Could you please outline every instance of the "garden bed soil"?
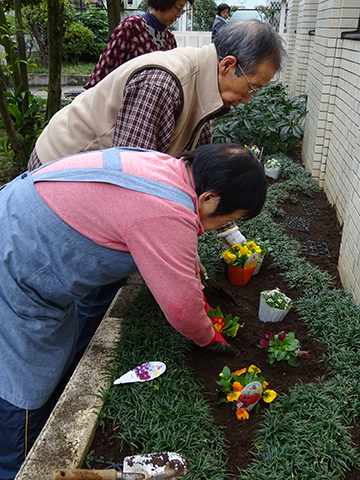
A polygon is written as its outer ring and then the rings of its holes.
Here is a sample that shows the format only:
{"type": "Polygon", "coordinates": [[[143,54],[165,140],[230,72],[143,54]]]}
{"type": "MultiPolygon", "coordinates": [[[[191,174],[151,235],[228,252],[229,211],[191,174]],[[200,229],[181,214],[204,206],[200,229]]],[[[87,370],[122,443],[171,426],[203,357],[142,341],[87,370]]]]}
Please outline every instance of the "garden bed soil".
{"type": "MultiPolygon", "coordinates": [[[[280,269],[271,267],[271,256],[267,254],[259,273],[251,278],[247,285],[240,287],[230,284],[225,271],[217,274],[215,280],[233,296],[234,304],[227,301],[210,288],[205,289],[207,301],[214,308],[218,305],[224,314],[237,315],[245,325],[240,329],[236,338],[228,341],[241,352],[238,358],[215,354],[194,345],[188,355],[188,363],[205,387],[205,396],[212,410],[214,422],[222,428],[228,444],[228,469],[236,475],[239,469],[245,469],[251,461],[254,448],[254,435],[262,416],[252,411],[248,420],[238,420],[231,405],[227,403],[218,404],[217,392],[220,388],[217,384],[221,370],[226,364],[232,372],[254,364],[262,369],[262,374],[271,388],[279,394],[287,393],[290,388],[300,382],[306,384],[327,373],[325,364],[321,360],[327,349],[317,339],[309,337],[307,328],[300,319],[296,310],[292,308],[283,321],[276,323],[264,323],[259,320],[258,315],[260,292],[267,289],[277,287],[294,300],[299,296],[298,292],[289,288],[283,280],[280,269]],[[266,363],[266,352],[256,347],[265,334],[283,332],[294,332],[301,345],[302,350],[310,351],[309,356],[301,358],[301,364],[297,369],[286,364],[274,368],[266,363]]],[[[342,288],[337,269],[341,234],[334,209],[330,206],[324,193],[322,191],[310,197],[302,194],[298,194],[296,203],[286,202],[281,205],[286,215],[303,218],[311,219],[311,227],[309,232],[284,229],[284,233],[295,238],[301,242],[310,240],[326,244],[328,250],[321,249],[321,255],[313,256],[309,249],[303,252],[307,261],[325,271],[334,279],[333,284],[335,288],[342,288]],[[301,199],[311,203],[318,214],[310,215],[306,213],[301,199]]],[[[112,424],[108,423],[104,431],[100,428],[96,431],[92,448],[97,458],[103,458],[108,461],[121,463],[124,456],[131,454],[127,447],[121,451],[121,439],[115,435],[112,424]]],[[[270,407],[261,400],[261,411],[270,407]]],[[[279,217],[274,220],[283,225],[284,217],[279,217]]],[[[350,471],[346,479],[353,479],[350,471]]],[[[269,184],[276,182],[269,178],[269,184]]]]}

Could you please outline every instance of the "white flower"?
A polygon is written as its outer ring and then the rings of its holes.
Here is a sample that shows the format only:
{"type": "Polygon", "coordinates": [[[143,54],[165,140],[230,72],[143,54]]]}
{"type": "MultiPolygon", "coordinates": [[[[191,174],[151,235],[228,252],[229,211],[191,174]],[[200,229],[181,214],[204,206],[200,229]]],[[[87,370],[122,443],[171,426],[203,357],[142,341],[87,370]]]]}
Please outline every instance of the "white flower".
{"type": "Polygon", "coordinates": [[[281,309],[290,309],[292,305],[292,300],[279,290],[279,288],[275,288],[275,289],[269,291],[265,291],[261,293],[261,295],[264,299],[267,304],[271,307],[281,309]]]}
{"type": "Polygon", "coordinates": [[[265,164],[265,167],[268,168],[280,168],[281,166],[280,162],[274,158],[270,159],[272,160],[268,160],[265,164]]]}

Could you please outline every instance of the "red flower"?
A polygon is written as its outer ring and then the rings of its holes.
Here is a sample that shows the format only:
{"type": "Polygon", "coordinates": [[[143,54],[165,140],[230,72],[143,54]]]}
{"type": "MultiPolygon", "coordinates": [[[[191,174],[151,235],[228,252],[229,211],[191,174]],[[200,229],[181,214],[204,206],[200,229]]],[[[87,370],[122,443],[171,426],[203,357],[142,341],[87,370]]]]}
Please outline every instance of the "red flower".
{"type": "Polygon", "coordinates": [[[269,347],[269,343],[268,339],[262,339],[260,342],[261,347],[263,348],[267,348],[269,347]]]}
{"type": "Polygon", "coordinates": [[[282,341],[286,338],[286,335],[285,331],[282,332],[278,334],[278,339],[282,341]]]}
{"type": "Polygon", "coordinates": [[[223,318],[218,318],[214,316],[211,319],[214,327],[217,331],[222,332],[223,327],[226,325],[225,320],[224,322],[223,318]]]}

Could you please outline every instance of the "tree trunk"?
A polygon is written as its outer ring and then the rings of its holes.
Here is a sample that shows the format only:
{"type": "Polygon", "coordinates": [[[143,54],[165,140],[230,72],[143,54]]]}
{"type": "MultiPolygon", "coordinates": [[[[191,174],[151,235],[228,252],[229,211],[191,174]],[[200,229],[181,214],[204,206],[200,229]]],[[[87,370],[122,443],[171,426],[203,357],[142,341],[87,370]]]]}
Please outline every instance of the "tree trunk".
{"type": "Polygon", "coordinates": [[[109,0],[107,1],[108,21],[108,37],[110,37],[113,31],[116,27],[120,21],[120,1],[118,0],[109,0]]]}
{"type": "Polygon", "coordinates": [[[26,156],[22,146],[20,142],[8,109],[8,107],[4,93],[6,89],[3,79],[3,71],[0,62],[0,113],[3,121],[4,127],[10,142],[11,147],[15,154],[18,159],[22,161],[26,161],[26,156]]]}
{"type": "Polygon", "coordinates": [[[48,0],[48,34],[49,56],[49,79],[48,90],[47,113],[47,119],[49,120],[57,111],[61,109],[61,78],[62,56],[63,24],[63,20],[64,2],[61,0],[48,0]]]}
{"type": "Polygon", "coordinates": [[[27,19],[29,24],[31,28],[32,33],[35,39],[39,49],[39,55],[42,62],[45,67],[48,67],[48,55],[47,51],[46,46],[42,40],[39,32],[36,25],[33,20],[28,17],[27,19]]]}
{"type": "MultiPolygon", "coordinates": [[[[16,35],[18,46],[19,51],[20,69],[20,79],[22,87],[22,90],[27,92],[29,89],[27,71],[26,54],[26,50],[24,36],[24,30],[22,20],[21,4],[20,0],[14,0],[15,21],[16,29],[16,35]]],[[[24,96],[21,108],[23,115],[27,110],[29,105],[28,92],[24,96]]]]}
{"type": "Polygon", "coordinates": [[[19,67],[18,66],[17,59],[14,47],[10,36],[6,35],[10,33],[9,30],[9,26],[7,23],[5,13],[2,2],[0,0],[0,21],[1,35],[4,35],[3,39],[4,47],[5,47],[7,64],[12,70],[12,79],[14,90],[16,90],[21,84],[19,67]]]}

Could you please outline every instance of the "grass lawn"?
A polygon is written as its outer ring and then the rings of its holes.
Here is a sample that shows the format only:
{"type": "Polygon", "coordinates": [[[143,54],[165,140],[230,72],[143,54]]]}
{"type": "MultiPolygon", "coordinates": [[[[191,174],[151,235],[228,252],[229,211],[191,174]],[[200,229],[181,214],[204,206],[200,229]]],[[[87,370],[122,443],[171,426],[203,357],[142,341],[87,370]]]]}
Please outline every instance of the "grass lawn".
{"type": "MultiPolygon", "coordinates": [[[[62,67],[62,74],[75,74],[90,75],[93,71],[96,64],[94,63],[87,63],[79,62],[78,64],[74,64],[66,62],[63,62],[62,67]]],[[[43,66],[39,58],[35,58],[33,62],[28,64],[28,73],[49,74],[49,69],[43,66]]]]}

